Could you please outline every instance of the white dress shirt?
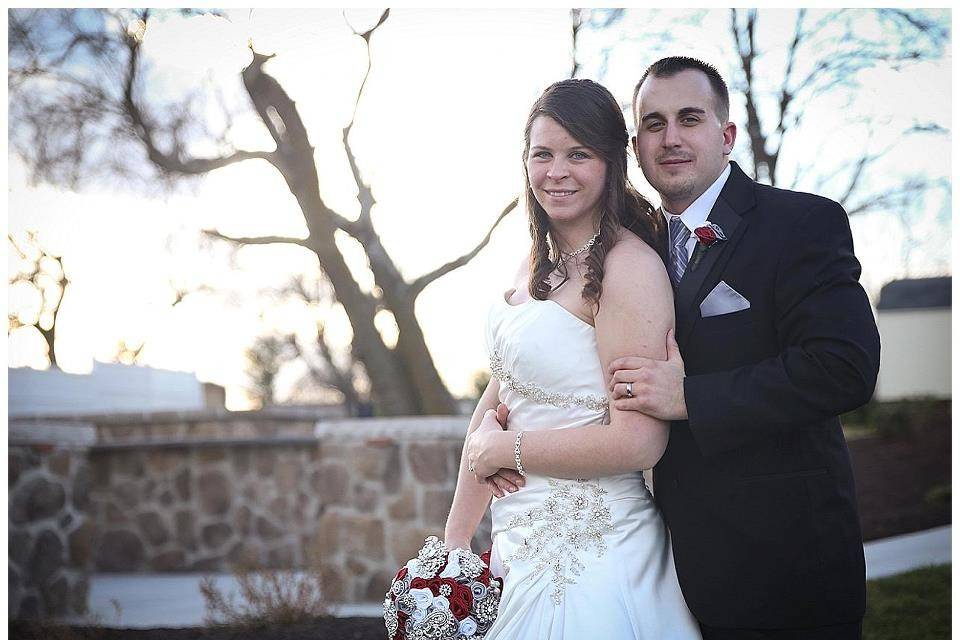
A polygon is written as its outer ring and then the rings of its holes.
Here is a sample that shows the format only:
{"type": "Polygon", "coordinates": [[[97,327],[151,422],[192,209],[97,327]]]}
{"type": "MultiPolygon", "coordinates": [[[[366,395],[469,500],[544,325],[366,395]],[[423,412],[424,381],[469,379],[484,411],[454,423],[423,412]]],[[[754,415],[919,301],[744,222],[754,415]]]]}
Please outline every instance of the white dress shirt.
{"type": "Polygon", "coordinates": [[[665,207],[660,207],[668,226],[673,217],[679,217],[686,227],[690,230],[691,234],[686,244],[689,259],[698,240],[693,231],[697,228],[706,224],[708,216],[716,202],[731,171],[729,162],[717,179],[683,212],[679,216],[668,211],[665,207]]]}

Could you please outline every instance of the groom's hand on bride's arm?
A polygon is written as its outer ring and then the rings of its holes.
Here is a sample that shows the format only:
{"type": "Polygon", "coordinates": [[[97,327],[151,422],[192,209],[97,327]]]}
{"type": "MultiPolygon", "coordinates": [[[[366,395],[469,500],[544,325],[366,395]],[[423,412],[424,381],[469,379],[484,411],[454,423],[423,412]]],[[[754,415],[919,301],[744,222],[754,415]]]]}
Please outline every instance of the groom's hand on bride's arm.
{"type": "Polygon", "coordinates": [[[683,361],[672,328],[667,335],[667,361],[635,356],[631,356],[619,358],[610,363],[608,370],[611,375],[609,390],[614,407],[620,410],[631,410],[640,412],[662,420],[682,420],[688,418],[684,395],[683,384],[685,373],[683,361]]]}

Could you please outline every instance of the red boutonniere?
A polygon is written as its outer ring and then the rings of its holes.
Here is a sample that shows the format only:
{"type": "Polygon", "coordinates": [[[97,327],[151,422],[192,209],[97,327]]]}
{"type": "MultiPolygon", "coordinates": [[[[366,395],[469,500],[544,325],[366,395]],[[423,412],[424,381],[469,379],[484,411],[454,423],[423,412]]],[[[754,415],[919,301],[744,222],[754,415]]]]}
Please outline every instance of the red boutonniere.
{"type": "Polygon", "coordinates": [[[687,269],[691,271],[694,270],[708,249],[719,242],[726,240],[726,236],[720,226],[710,222],[693,230],[698,241],[687,269]]]}

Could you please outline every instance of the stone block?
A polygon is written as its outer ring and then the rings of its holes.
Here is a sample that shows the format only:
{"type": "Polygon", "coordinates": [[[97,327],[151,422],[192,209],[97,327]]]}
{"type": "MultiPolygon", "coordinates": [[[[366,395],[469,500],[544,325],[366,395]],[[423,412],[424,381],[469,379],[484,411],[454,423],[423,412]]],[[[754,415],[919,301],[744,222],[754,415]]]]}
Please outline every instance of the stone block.
{"type": "Polygon", "coordinates": [[[260,477],[267,477],[273,475],[276,461],[276,451],[273,449],[257,449],[254,455],[255,465],[257,473],[260,477]]]}
{"type": "Polygon", "coordinates": [[[234,515],[234,525],[242,537],[250,533],[250,528],[252,517],[252,511],[245,505],[241,505],[236,511],[234,515]]]}
{"type": "Polygon", "coordinates": [[[120,507],[126,509],[133,509],[140,503],[140,493],[137,487],[132,480],[123,480],[121,484],[116,484],[114,488],[114,493],[120,507]]]}
{"type": "Polygon", "coordinates": [[[126,510],[119,507],[119,506],[112,502],[107,504],[106,509],[106,522],[111,525],[126,524],[130,522],[129,512],[126,510]]]}
{"type": "Polygon", "coordinates": [[[351,555],[346,558],[345,567],[351,575],[365,575],[368,571],[367,565],[355,556],[351,555]]]}
{"type": "Polygon", "coordinates": [[[90,504],[91,478],[91,473],[89,465],[85,464],[80,464],[74,474],[73,481],[71,487],[71,501],[74,509],[80,512],[86,511],[90,504]]]}
{"type": "Polygon", "coordinates": [[[350,478],[347,468],[341,464],[331,462],[322,464],[311,476],[311,483],[316,494],[324,504],[346,504],[350,478]]]}
{"type": "Polygon", "coordinates": [[[158,500],[161,505],[165,507],[169,507],[172,506],[175,500],[174,495],[170,490],[164,490],[159,496],[158,500]]]}
{"type": "Polygon", "coordinates": [[[239,447],[234,449],[231,461],[234,472],[238,476],[243,476],[249,473],[251,466],[251,449],[247,447],[239,447]]]}
{"type": "Polygon", "coordinates": [[[156,493],[158,485],[157,481],[152,477],[147,477],[143,483],[141,497],[142,501],[151,501],[156,493]]]}
{"type": "Polygon", "coordinates": [[[237,568],[258,566],[261,564],[260,551],[258,547],[250,542],[241,540],[233,544],[226,557],[227,562],[232,569],[237,568]]]}
{"type": "Polygon", "coordinates": [[[395,565],[398,568],[403,565],[409,560],[416,557],[428,536],[434,535],[442,538],[443,532],[438,528],[427,528],[417,525],[408,525],[406,526],[396,526],[392,527],[389,539],[389,553],[392,558],[391,566],[395,565]]]}
{"type": "Polygon", "coordinates": [[[341,517],[341,526],[339,540],[341,548],[347,553],[353,553],[362,554],[366,559],[379,560],[384,557],[384,526],[382,521],[374,517],[350,515],[341,517]]]}
{"type": "Polygon", "coordinates": [[[147,452],[145,461],[148,474],[159,476],[167,476],[173,473],[184,460],[185,456],[182,450],[162,449],[154,449],[147,452]]]}
{"type": "Polygon", "coordinates": [[[23,568],[30,554],[32,539],[31,535],[24,531],[10,531],[8,539],[8,559],[23,568]]]}
{"type": "Polygon", "coordinates": [[[387,443],[356,445],[349,449],[348,465],[352,472],[362,478],[387,483],[396,481],[400,463],[399,446],[392,441],[387,443]]]}
{"type": "Polygon", "coordinates": [[[384,598],[392,583],[395,573],[390,571],[383,570],[374,571],[369,575],[363,595],[363,602],[381,602],[384,598]]]}
{"type": "Polygon", "coordinates": [[[320,571],[323,578],[324,589],[328,602],[346,602],[346,575],[342,568],[335,565],[334,563],[325,562],[320,566],[320,571]]]}
{"type": "Polygon", "coordinates": [[[78,615],[84,615],[88,613],[89,609],[89,579],[85,576],[81,575],[76,577],[71,588],[70,599],[70,605],[72,609],[72,613],[78,615]]]}
{"type": "Polygon", "coordinates": [[[198,463],[203,464],[211,464],[221,462],[226,459],[226,452],[223,448],[219,447],[203,447],[196,450],[195,458],[198,463]]]}
{"type": "Polygon", "coordinates": [[[189,433],[190,439],[215,439],[224,437],[224,433],[227,427],[224,423],[214,422],[200,422],[190,426],[189,433]]]}
{"type": "Polygon", "coordinates": [[[267,555],[267,566],[276,569],[290,569],[296,567],[296,551],[291,545],[286,545],[270,550],[267,555]]]}
{"type": "Polygon", "coordinates": [[[64,548],[59,536],[52,529],[45,529],[37,537],[27,561],[25,573],[33,584],[42,584],[47,581],[59,570],[65,565],[64,548]]]}
{"type": "Polygon", "coordinates": [[[195,551],[197,548],[197,540],[195,530],[196,516],[191,510],[179,510],[174,514],[175,536],[178,545],[183,549],[187,551],[195,551]]]}
{"type": "Polygon", "coordinates": [[[46,467],[51,473],[61,478],[68,478],[70,473],[71,461],[71,455],[69,451],[65,450],[59,450],[46,458],[46,467]]]}
{"type": "Polygon", "coordinates": [[[77,568],[84,569],[89,566],[92,556],[92,552],[96,534],[96,528],[93,522],[88,520],[82,523],[79,527],[69,534],[68,539],[70,566],[77,568]]]}
{"type": "Polygon", "coordinates": [[[416,516],[416,495],[415,490],[411,487],[405,487],[403,491],[391,501],[388,509],[388,513],[391,520],[410,521],[416,516]]]}
{"type": "Polygon", "coordinates": [[[277,487],[280,492],[286,494],[293,493],[296,489],[300,481],[304,474],[304,466],[291,459],[285,463],[278,466],[275,473],[277,487]]]}
{"type": "Polygon", "coordinates": [[[66,577],[61,575],[53,581],[40,589],[41,598],[44,608],[45,616],[62,616],[68,614],[68,605],[69,585],[66,577]]]}
{"type": "Polygon", "coordinates": [[[438,489],[425,489],[422,494],[421,499],[421,514],[424,523],[428,525],[436,525],[441,527],[445,526],[454,495],[454,490],[438,489]]]}
{"type": "Polygon", "coordinates": [[[151,570],[165,572],[184,571],[187,565],[186,558],[184,551],[180,549],[173,549],[162,552],[151,558],[149,565],[151,570]]]}
{"type": "Polygon", "coordinates": [[[419,481],[425,484],[436,484],[446,482],[452,478],[448,470],[448,456],[447,447],[440,443],[409,443],[407,451],[407,459],[414,477],[419,481]]]}
{"type": "Polygon", "coordinates": [[[256,519],[256,532],[263,538],[267,540],[272,540],[278,538],[285,532],[263,516],[258,516],[256,519]]]}
{"type": "Polygon", "coordinates": [[[135,450],[122,450],[115,452],[114,465],[113,464],[114,471],[132,478],[140,478],[144,476],[144,460],[143,452],[135,450]]]}
{"type": "Polygon", "coordinates": [[[145,512],[136,516],[136,520],[142,537],[150,544],[154,546],[161,546],[171,539],[170,533],[163,520],[157,512],[145,512]]]}
{"type": "Polygon", "coordinates": [[[56,516],[65,504],[65,492],[61,485],[47,478],[40,476],[28,480],[15,490],[10,509],[10,521],[16,524],[36,521],[56,516]]]}
{"type": "Polygon", "coordinates": [[[10,447],[8,451],[8,487],[13,487],[17,482],[22,474],[39,463],[39,458],[27,449],[10,447]]]}
{"type": "Polygon", "coordinates": [[[198,490],[200,505],[203,513],[213,515],[222,515],[228,511],[231,500],[231,487],[224,473],[217,471],[205,471],[198,476],[198,490]]]}
{"type": "Polygon", "coordinates": [[[233,529],[229,524],[223,523],[217,523],[204,526],[201,533],[202,540],[209,550],[218,550],[233,534],[233,529]]]}
{"type": "Polygon", "coordinates": [[[267,507],[267,511],[276,518],[276,521],[281,522],[287,522],[290,518],[290,507],[286,495],[281,494],[270,501],[267,507]]]}
{"type": "Polygon", "coordinates": [[[28,595],[21,599],[18,609],[17,618],[27,620],[35,620],[41,618],[41,608],[39,598],[33,595],[28,595]]]}
{"type": "Polygon", "coordinates": [[[379,505],[381,492],[364,483],[359,483],[354,485],[352,503],[356,510],[362,513],[370,513],[376,511],[379,505]]]}
{"type": "Polygon", "coordinates": [[[311,550],[316,552],[323,559],[328,560],[333,557],[339,557],[342,551],[340,541],[343,515],[337,512],[331,511],[326,511],[319,519],[315,539],[313,545],[311,545],[311,550]]]}
{"type": "Polygon", "coordinates": [[[142,568],[145,555],[144,545],[140,538],[133,532],[123,529],[106,531],[101,538],[96,553],[96,569],[100,571],[115,572],[135,571],[142,568]]]}
{"type": "Polygon", "coordinates": [[[192,471],[190,467],[186,467],[177,473],[174,480],[174,485],[177,497],[182,501],[187,503],[191,498],[191,489],[192,471]]]}
{"type": "Polygon", "coordinates": [[[205,558],[199,558],[192,561],[189,565],[188,570],[198,572],[220,572],[226,569],[222,558],[218,557],[209,557],[205,558]]]}
{"type": "Polygon", "coordinates": [[[105,453],[95,452],[90,455],[90,466],[92,473],[92,484],[95,489],[105,489],[110,486],[113,471],[112,468],[112,457],[105,453]]]}

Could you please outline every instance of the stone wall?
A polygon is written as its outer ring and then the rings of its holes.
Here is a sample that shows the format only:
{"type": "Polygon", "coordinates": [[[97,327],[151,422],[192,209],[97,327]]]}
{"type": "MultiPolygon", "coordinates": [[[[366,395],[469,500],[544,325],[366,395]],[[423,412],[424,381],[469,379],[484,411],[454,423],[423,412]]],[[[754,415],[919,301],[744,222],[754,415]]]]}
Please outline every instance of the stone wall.
{"type": "Polygon", "coordinates": [[[88,563],[90,548],[89,522],[86,515],[89,504],[89,465],[85,449],[38,444],[26,446],[16,446],[10,444],[8,458],[9,487],[8,498],[8,608],[10,616],[30,618],[53,615],[81,614],[86,613],[89,582],[84,568],[88,563]]]}
{"type": "MultiPolygon", "coordinates": [[[[455,485],[466,417],[376,419],[312,419],[309,414],[269,411],[252,413],[201,413],[142,416],[103,416],[71,421],[11,420],[10,455],[10,612],[19,618],[84,613],[88,575],[93,572],[226,572],[239,565],[282,568],[320,566],[327,578],[331,600],[346,602],[379,602],[394,571],[416,553],[427,535],[441,535],[455,485]]],[[[475,541],[477,548],[489,546],[489,519],[482,524],[475,541]]]]}

